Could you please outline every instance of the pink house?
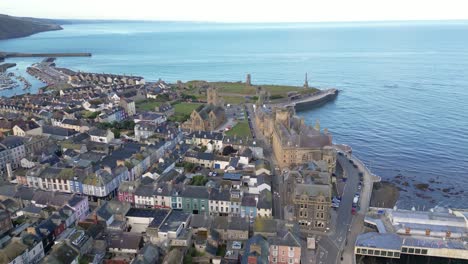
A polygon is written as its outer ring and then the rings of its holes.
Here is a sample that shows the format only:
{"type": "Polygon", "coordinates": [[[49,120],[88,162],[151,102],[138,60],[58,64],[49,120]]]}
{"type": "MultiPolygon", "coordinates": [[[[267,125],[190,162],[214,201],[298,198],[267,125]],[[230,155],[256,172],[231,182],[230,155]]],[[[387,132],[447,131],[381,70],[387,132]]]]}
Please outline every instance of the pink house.
{"type": "Polygon", "coordinates": [[[298,238],[289,231],[283,236],[274,237],[269,239],[269,253],[270,251],[269,262],[272,264],[299,264],[301,259],[301,245],[298,238]]]}
{"type": "Polygon", "coordinates": [[[122,182],[119,187],[118,192],[118,200],[122,202],[127,202],[133,205],[135,204],[135,193],[136,187],[137,187],[135,182],[122,182]]]}

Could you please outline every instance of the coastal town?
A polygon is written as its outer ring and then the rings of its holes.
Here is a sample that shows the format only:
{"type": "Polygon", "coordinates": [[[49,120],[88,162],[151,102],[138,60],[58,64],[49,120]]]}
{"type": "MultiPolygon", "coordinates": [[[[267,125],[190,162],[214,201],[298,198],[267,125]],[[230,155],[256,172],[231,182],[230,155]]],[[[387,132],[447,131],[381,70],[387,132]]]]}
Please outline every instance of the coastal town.
{"type": "MultiPolygon", "coordinates": [[[[57,66],[54,58],[47,58],[27,68],[27,73],[48,85],[36,94],[26,94],[0,98],[0,263],[108,264],[193,263],[279,263],[284,264],[315,263],[319,264],[358,263],[432,263],[466,263],[468,259],[468,210],[451,208],[436,208],[428,210],[400,209],[389,202],[377,207],[371,205],[374,186],[382,180],[353,155],[351,146],[334,143],[332,133],[317,120],[312,127],[295,114],[297,110],[319,106],[335,99],[339,93],[338,89],[321,90],[311,87],[307,75],[302,86],[256,85],[249,73],[243,82],[213,82],[199,81],[168,83],[162,80],[151,82],[140,76],[83,72],[57,66]]],[[[5,71],[1,78],[5,86],[13,84],[5,71]]]]}

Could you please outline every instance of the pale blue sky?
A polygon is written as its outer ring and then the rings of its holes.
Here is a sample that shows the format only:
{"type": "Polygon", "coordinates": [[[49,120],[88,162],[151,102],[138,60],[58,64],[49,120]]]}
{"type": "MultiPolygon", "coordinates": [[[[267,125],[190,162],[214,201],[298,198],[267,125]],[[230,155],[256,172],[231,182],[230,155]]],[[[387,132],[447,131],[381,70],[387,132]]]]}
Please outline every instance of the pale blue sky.
{"type": "Polygon", "coordinates": [[[308,22],[349,21],[378,21],[401,20],[443,20],[468,19],[468,0],[317,0],[214,0],[73,0],[0,0],[0,13],[21,16],[52,18],[107,19],[162,20],[195,21],[236,22],[308,22]]]}

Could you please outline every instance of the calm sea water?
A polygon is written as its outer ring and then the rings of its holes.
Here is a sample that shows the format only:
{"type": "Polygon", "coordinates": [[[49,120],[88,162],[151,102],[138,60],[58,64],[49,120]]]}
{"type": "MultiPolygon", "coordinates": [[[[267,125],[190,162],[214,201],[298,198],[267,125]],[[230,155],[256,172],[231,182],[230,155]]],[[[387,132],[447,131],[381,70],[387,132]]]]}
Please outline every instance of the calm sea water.
{"type": "MultiPolygon", "coordinates": [[[[399,206],[410,207],[441,205],[465,208],[468,203],[468,195],[463,193],[468,185],[468,22],[463,22],[315,24],[274,24],[270,25],[246,24],[166,23],[161,22],[80,24],[65,26],[63,31],[41,33],[27,38],[0,41],[0,50],[31,52],[93,52],[93,58],[64,58],[57,61],[58,65],[84,71],[107,72],[141,75],[150,80],[161,78],[168,81],[200,79],[233,81],[244,80],[246,73],[251,73],[253,82],[258,84],[267,83],[302,85],[305,72],[309,73],[309,83],[320,88],[335,87],[342,91],[337,100],[320,108],[300,113],[311,125],[317,119],[333,133],[335,142],[351,145],[356,155],[385,180],[393,181],[400,174],[409,186],[403,186],[399,206]],[[431,190],[419,191],[412,186],[418,183],[429,183],[431,190]]],[[[39,59],[16,59],[11,61],[18,63],[18,72],[24,72],[25,67],[39,59]]],[[[15,91],[1,91],[0,95],[11,95],[24,92],[20,89],[15,91]]],[[[43,84],[35,81],[32,93],[43,84]]]]}

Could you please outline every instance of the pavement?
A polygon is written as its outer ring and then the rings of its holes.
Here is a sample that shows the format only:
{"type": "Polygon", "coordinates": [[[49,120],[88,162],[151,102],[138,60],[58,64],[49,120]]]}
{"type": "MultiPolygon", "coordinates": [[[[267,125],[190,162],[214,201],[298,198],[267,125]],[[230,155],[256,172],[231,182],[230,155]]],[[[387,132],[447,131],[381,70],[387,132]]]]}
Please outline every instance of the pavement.
{"type": "Polygon", "coordinates": [[[359,175],[359,168],[354,168],[353,164],[350,163],[348,158],[343,155],[338,155],[337,160],[340,164],[348,177],[342,195],[342,201],[339,208],[336,211],[336,221],[332,222],[330,226],[331,232],[327,235],[322,236],[318,244],[318,249],[316,255],[317,259],[316,263],[321,264],[350,263],[354,262],[342,262],[341,260],[345,246],[352,244],[348,240],[348,234],[358,228],[358,226],[353,219],[359,216],[352,216],[351,210],[352,206],[352,201],[356,192],[358,191],[359,175]]]}

